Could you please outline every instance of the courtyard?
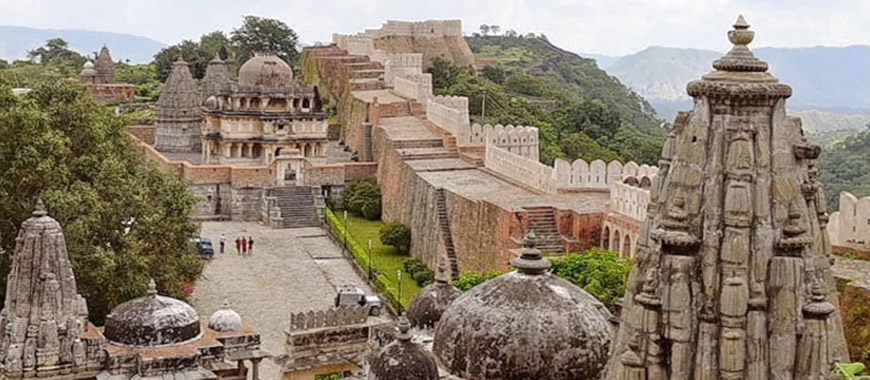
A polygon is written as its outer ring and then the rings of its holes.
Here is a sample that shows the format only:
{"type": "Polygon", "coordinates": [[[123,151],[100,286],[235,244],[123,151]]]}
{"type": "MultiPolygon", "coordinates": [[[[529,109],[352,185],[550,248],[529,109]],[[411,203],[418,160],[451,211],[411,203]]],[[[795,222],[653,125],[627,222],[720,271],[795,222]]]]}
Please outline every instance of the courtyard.
{"type": "MultiPolygon", "coordinates": [[[[201,227],[201,236],[211,239],[215,247],[214,259],[206,264],[202,277],[197,284],[191,303],[204,321],[226,301],[242,316],[243,320],[260,332],[263,348],[275,356],[283,354],[285,337],[284,332],[288,327],[290,314],[329,308],[333,306],[336,285],[349,284],[361,286],[370,294],[372,290],[355,272],[350,263],[342,257],[341,248],[330,240],[325,231],[319,228],[274,229],[252,222],[202,222],[201,227]],[[252,237],[255,242],[253,256],[243,257],[236,253],[234,241],[237,236],[252,237]],[[222,232],[228,237],[224,254],[219,253],[219,238],[222,232]]],[[[264,360],[261,365],[261,379],[280,379],[280,369],[270,360],[264,360]]]]}

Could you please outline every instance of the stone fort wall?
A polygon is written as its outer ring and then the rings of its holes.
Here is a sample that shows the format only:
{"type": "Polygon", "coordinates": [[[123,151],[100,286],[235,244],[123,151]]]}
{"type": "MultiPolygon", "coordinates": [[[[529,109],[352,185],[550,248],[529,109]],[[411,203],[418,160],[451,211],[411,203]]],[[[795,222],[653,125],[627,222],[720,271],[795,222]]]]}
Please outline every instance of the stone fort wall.
{"type": "Polygon", "coordinates": [[[859,198],[848,192],[841,192],[839,200],[839,211],[832,213],[829,218],[829,223],[827,227],[832,244],[838,246],[848,249],[854,249],[867,252],[870,252],[870,197],[865,197],[859,198]]]}

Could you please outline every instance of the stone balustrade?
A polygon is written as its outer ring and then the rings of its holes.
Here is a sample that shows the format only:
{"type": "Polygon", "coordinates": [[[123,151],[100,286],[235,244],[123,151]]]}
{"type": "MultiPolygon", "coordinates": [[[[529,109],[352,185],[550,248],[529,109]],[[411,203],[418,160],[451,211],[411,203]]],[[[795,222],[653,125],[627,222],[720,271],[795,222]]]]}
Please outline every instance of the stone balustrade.
{"type": "Polygon", "coordinates": [[[393,80],[394,91],[401,96],[410,99],[415,99],[425,107],[428,99],[433,97],[432,90],[432,75],[427,73],[425,74],[405,74],[396,76],[393,80]]]}
{"type": "Polygon", "coordinates": [[[461,130],[469,128],[468,101],[467,97],[449,96],[445,96],[439,95],[426,101],[426,105],[427,119],[453,135],[458,136],[461,130]]]}
{"type": "Polygon", "coordinates": [[[632,218],[638,221],[642,221],[646,219],[647,210],[649,202],[650,194],[648,189],[617,182],[610,185],[610,206],[612,211],[632,218]]]}
{"type": "Polygon", "coordinates": [[[304,330],[328,327],[332,327],[352,325],[358,325],[366,323],[369,313],[368,307],[346,307],[344,308],[336,308],[324,310],[302,312],[291,314],[290,319],[290,331],[304,330]]]}
{"type": "Polygon", "coordinates": [[[492,171],[508,178],[516,182],[524,184],[544,193],[553,194],[557,192],[557,187],[553,177],[553,168],[539,162],[513,153],[488,142],[485,147],[486,151],[485,156],[485,167],[492,171]]]}
{"type": "Polygon", "coordinates": [[[832,213],[829,218],[829,223],[827,228],[832,244],[837,246],[860,247],[870,250],[870,197],[865,197],[859,198],[848,192],[841,192],[839,199],[839,211],[832,213]]]}

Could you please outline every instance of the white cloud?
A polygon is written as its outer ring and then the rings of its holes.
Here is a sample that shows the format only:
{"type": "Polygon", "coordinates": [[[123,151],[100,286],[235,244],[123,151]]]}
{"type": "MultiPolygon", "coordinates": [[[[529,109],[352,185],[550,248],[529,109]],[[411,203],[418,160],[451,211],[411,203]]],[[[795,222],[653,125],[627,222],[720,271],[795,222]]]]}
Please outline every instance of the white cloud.
{"type": "Polygon", "coordinates": [[[0,0],[0,24],[47,28],[72,28],[119,32],[147,36],[170,44],[186,38],[194,38],[217,29],[228,31],[239,24],[243,15],[250,14],[281,19],[295,29],[303,42],[328,41],[333,32],[348,33],[378,26],[388,19],[414,20],[452,18],[462,18],[466,32],[474,32],[481,23],[501,25],[502,30],[512,29],[522,32],[544,33],[556,44],[569,50],[610,54],[629,54],[650,45],[708,48],[721,51],[728,48],[725,32],[739,13],[743,13],[757,32],[756,46],[799,46],[856,44],[870,42],[870,27],[862,18],[870,9],[870,2],[859,0],[826,1],[806,0],[775,1],[741,0],[448,0],[435,1],[383,0],[341,0],[300,1],[294,0],[96,0],[80,1],[58,0],[0,0]]]}

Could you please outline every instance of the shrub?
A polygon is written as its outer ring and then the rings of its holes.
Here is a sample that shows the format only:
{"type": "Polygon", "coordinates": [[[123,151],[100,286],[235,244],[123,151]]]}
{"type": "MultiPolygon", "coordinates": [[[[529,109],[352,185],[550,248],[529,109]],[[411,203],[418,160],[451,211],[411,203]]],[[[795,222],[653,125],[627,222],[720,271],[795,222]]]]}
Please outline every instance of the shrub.
{"type": "Polygon", "coordinates": [[[409,228],[400,222],[390,222],[380,229],[380,240],[382,244],[392,246],[396,248],[401,252],[407,252],[410,246],[411,240],[411,232],[409,228]]]}
{"type": "Polygon", "coordinates": [[[348,186],[344,193],[344,202],[345,206],[348,210],[369,220],[375,220],[380,218],[381,210],[381,194],[375,178],[371,177],[352,181],[348,186]]]}
{"type": "Polygon", "coordinates": [[[419,260],[415,259],[407,259],[403,261],[403,265],[406,272],[417,282],[418,286],[423,287],[433,282],[435,276],[433,271],[429,270],[425,264],[419,260]]]}
{"type": "Polygon", "coordinates": [[[461,273],[457,281],[452,282],[452,285],[461,291],[465,292],[478,285],[503,273],[499,271],[493,270],[485,273],[481,273],[474,271],[469,271],[461,273]]]}
{"type": "Polygon", "coordinates": [[[435,275],[433,271],[427,269],[418,273],[413,277],[417,283],[421,288],[426,286],[434,282],[435,275]]]}
{"type": "Polygon", "coordinates": [[[554,274],[582,288],[605,304],[612,311],[615,302],[623,296],[625,291],[625,284],[631,265],[631,261],[619,257],[616,253],[598,248],[593,248],[582,253],[573,253],[552,260],[552,270],[554,274]]]}

